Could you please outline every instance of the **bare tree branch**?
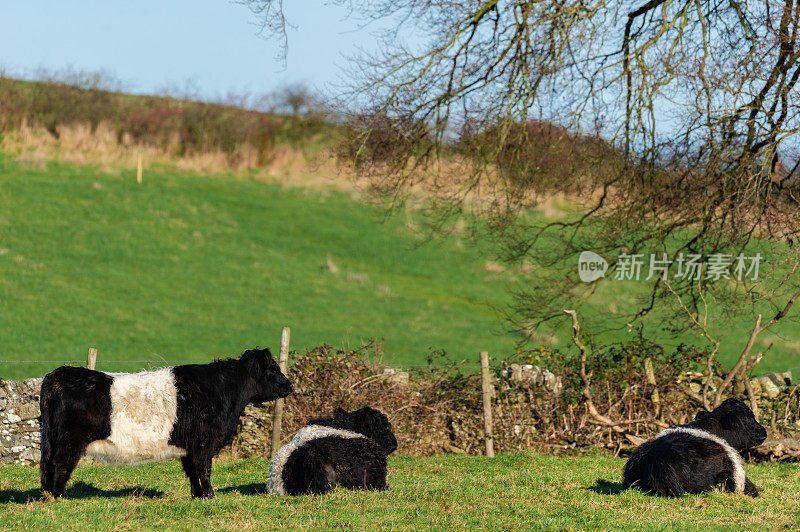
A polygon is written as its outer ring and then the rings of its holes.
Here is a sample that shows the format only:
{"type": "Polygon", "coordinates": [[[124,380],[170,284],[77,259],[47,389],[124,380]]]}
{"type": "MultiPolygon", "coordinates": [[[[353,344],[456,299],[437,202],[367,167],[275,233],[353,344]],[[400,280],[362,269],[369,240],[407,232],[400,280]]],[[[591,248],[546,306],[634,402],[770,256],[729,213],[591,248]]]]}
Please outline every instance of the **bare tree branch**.
{"type": "MultiPolygon", "coordinates": [[[[537,264],[544,273],[530,286],[518,289],[511,313],[520,329],[534,329],[587,300],[594,293],[574,272],[575,255],[590,249],[608,258],[622,254],[665,252],[674,265],[683,254],[739,256],[763,240],[794,242],[800,232],[800,182],[789,169],[800,159],[800,5],[794,0],[755,2],[695,0],[607,0],[527,1],[333,0],[358,19],[392,26],[379,35],[381,52],[354,58],[346,102],[351,108],[350,137],[343,152],[371,179],[375,192],[397,205],[418,190],[431,200],[427,213],[431,231],[443,230],[453,218],[477,215],[501,260],[537,264]],[[530,216],[532,208],[566,197],[575,209],[561,216],[530,216]]],[[[689,312],[672,308],[684,328],[708,296],[732,313],[753,315],[753,305],[780,301],[800,258],[800,246],[776,247],[763,280],[737,283],[674,282],[669,289],[656,278],[647,285],[649,294],[618,312],[636,320],[664,307],[675,291],[689,312]]],[[[284,40],[286,24],[280,0],[247,0],[247,5],[268,19],[284,40]]]]}
{"type": "Polygon", "coordinates": [[[575,310],[566,310],[562,311],[572,317],[572,338],[580,353],[580,376],[584,384],[582,393],[586,401],[588,412],[598,423],[611,429],[621,434],[632,443],[639,445],[646,440],[638,437],[619,427],[619,426],[627,423],[621,422],[615,422],[608,417],[600,413],[594,404],[590,389],[591,375],[586,373],[586,350],[579,338],[580,332],[580,326],[578,322],[577,314],[575,310]]]}
{"type": "MultiPolygon", "coordinates": [[[[730,384],[736,376],[740,374],[747,363],[750,351],[754,344],[756,337],[765,330],[787,315],[788,312],[800,295],[800,291],[797,291],[787,302],[783,309],[778,312],[773,318],[763,325],[761,325],[762,315],[758,315],[756,322],[745,347],[736,363],[726,376],[722,383],[717,389],[714,401],[714,407],[718,406],[721,402],[721,398],[724,391],[730,384]]],[[[743,375],[748,393],[754,411],[757,415],[757,406],[755,403],[755,398],[746,375],[743,375]]],[[[756,358],[760,360],[760,353],[756,358]]]]}

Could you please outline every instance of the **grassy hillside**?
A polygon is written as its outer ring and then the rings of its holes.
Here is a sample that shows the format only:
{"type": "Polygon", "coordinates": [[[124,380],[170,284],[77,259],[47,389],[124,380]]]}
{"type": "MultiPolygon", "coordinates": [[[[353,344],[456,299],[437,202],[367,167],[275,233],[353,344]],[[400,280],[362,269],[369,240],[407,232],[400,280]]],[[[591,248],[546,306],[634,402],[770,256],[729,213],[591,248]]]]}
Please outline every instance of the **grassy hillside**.
{"type": "Polygon", "coordinates": [[[67,491],[67,499],[49,503],[38,502],[38,469],[22,466],[0,466],[0,529],[137,529],[179,530],[203,527],[246,530],[284,528],[293,529],[372,528],[381,527],[404,530],[435,529],[542,529],[593,530],[600,529],[655,530],[709,529],[726,530],[794,528],[800,517],[800,472],[792,464],[747,465],[748,475],[762,491],[758,499],[718,492],[670,500],[651,497],[636,491],[619,491],[623,461],[601,452],[580,456],[557,457],[532,453],[506,454],[494,458],[451,456],[424,458],[395,457],[390,460],[390,492],[350,492],[340,489],[329,495],[282,498],[263,494],[268,463],[258,460],[216,463],[212,475],[217,497],[212,501],[190,500],[186,481],[178,462],[131,467],[88,466],[77,468],[67,491]]]}
{"type": "Polygon", "coordinates": [[[368,337],[385,337],[387,357],[397,363],[422,362],[431,347],[444,348],[457,357],[474,357],[485,348],[496,354],[511,352],[515,338],[496,334],[502,327],[492,307],[501,306],[505,297],[503,278],[486,270],[477,250],[452,239],[421,246],[400,218],[381,223],[381,212],[337,192],[289,189],[233,177],[208,177],[170,172],[149,172],[140,187],[131,175],[104,174],[87,167],[51,165],[45,169],[31,169],[2,158],[0,170],[0,360],[20,360],[2,364],[2,378],[41,375],[57,365],[36,360],[84,360],[86,347],[98,347],[101,370],[135,370],[145,364],[114,362],[128,360],[176,363],[239,352],[255,345],[277,347],[281,325],[292,326],[292,348],[328,343],[336,345],[357,344],[368,337]]]}
{"type": "MultiPolygon", "coordinates": [[[[536,273],[503,272],[459,235],[421,245],[404,215],[384,220],[382,211],[329,189],[293,189],[232,176],[211,177],[172,171],[148,171],[141,187],[129,172],[105,173],[89,167],[52,164],[41,166],[25,165],[0,157],[0,315],[1,361],[0,376],[8,378],[42,375],[63,361],[82,361],[89,346],[100,349],[100,369],[130,371],[152,364],[176,363],[238,353],[254,345],[276,346],[281,325],[292,326],[292,347],[298,349],[319,344],[352,345],[370,337],[386,337],[386,360],[396,363],[421,363],[432,348],[444,349],[457,358],[474,359],[481,349],[502,357],[512,352],[520,335],[509,332],[498,311],[510,300],[507,288],[515,282],[536,283],[536,273]]],[[[756,348],[767,353],[758,371],[790,369],[800,365],[796,339],[800,334],[798,323],[786,320],[759,338],[756,348]]],[[[618,281],[602,285],[581,312],[587,321],[611,315],[645,288],[643,284],[618,281]]],[[[722,342],[720,358],[728,364],[737,356],[753,323],[747,318],[732,322],[718,312],[710,325],[722,342]]],[[[671,339],[654,314],[645,332],[669,344],[701,342],[691,331],[671,339]]],[[[571,348],[566,320],[559,328],[539,338],[553,347],[571,348]]],[[[627,339],[633,333],[617,327],[598,336],[603,341],[627,339]]]]}

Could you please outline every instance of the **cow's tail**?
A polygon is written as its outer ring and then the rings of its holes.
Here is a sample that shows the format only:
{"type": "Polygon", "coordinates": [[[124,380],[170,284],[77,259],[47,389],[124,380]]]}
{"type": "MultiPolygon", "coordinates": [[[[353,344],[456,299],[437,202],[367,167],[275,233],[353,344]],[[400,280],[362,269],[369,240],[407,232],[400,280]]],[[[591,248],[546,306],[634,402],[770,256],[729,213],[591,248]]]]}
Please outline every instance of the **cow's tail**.
{"type": "Polygon", "coordinates": [[[43,492],[52,492],[54,476],[54,451],[53,440],[54,436],[53,432],[54,420],[54,402],[58,400],[53,396],[53,384],[49,375],[43,380],[40,393],[40,420],[39,418],[41,441],[41,454],[40,467],[41,487],[43,492]]]}

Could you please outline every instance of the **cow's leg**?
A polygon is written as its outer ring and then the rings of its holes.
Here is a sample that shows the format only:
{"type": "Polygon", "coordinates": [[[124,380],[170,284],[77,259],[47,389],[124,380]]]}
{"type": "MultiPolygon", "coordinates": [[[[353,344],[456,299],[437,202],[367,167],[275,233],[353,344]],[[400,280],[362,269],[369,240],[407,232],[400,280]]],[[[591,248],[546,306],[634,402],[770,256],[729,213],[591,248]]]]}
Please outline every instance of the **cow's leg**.
{"type": "Polygon", "coordinates": [[[212,461],[211,457],[209,457],[197,464],[198,470],[202,493],[201,494],[201,498],[214,499],[214,494],[210,480],[212,461]]]}
{"type": "Polygon", "coordinates": [[[334,469],[330,465],[314,464],[313,469],[308,469],[306,482],[307,484],[307,493],[318,494],[323,494],[332,490],[337,482],[337,475],[334,469]]]}
{"type": "Polygon", "coordinates": [[[384,490],[388,489],[387,473],[386,466],[379,464],[373,464],[366,468],[364,487],[365,489],[380,490],[384,490]]]}
{"type": "Polygon", "coordinates": [[[48,490],[55,498],[63,496],[65,492],[67,482],[78,463],[86,448],[86,444],[67,444],[57,448],[52,461],[52,476],[51,484],[52,489],[48,490]]]}
{"type": "Polygon", "coordinates": [[[754,498],[760,496],[757,487],[747,477],[745,480],[745,484],[743,492],[747,495],[754,498]]]}
{"type": "Polygon", "coordinates": [[[388,489],[387,475],[385,466],[378,464],[373,464],[359,465],[351,464],[352,469],[349,470],[347,476],[343,478],[341,484],[348,489],[356,489],[383,490],[388,489]]]}
{"type": "Polygon", "coordinates": [[[196,498],[201,497],[202,493],[201,487],[197,471],[196,470],[191,456],[188,455],[181,458],[181,462],[185,473],[189,480],[191,489],[191,497],[196,498]]]}
{"type": "Polygon", "coordinates": [[[52,443],[49,439],[53,436],[48,431],[42,430],[40,470],[42,496],[47,493],[52,494],[53,486],[55,462],[53,454],[52,443]]]}
{"type": "Polygon", "coordinates": [[[54,455],[54,446],[59,442],[57,433],[58,427],[56,422],[55,424],[53,418],[59,404],[52,399],[49,395],[44,395],[40,401],[41,407],[40,425],[41,445],[40,474],[42,495],[52,494],[53,488],[55,462],[54,455]]]}
{"type": "Polygon", "coordinates": [[[45,457],[43,453],[40,465],[41,489],[43,493],[48,493],[52,494],[53,490],[53,486],[55,462],[52,456],[45,457]]]}
{"type": "Polygon", "coordinates": [[[334,467],[312,449],[308,449],[308,452],[299,455],[301,467],[300,469],[305,477],[305,492],[315,494],[323,494],[332,490],[340,481],[339,476],[334,467]]]}
{"type": "Polygon", "coordinates": [[[197,498],[214,498],[213,489],[210,482],[211,462],[211,457],[205,457],[204,454],[196,451],[190,451],[187,455],[181,459],[185,471],[190,480],[192,497],[197,498]]]}

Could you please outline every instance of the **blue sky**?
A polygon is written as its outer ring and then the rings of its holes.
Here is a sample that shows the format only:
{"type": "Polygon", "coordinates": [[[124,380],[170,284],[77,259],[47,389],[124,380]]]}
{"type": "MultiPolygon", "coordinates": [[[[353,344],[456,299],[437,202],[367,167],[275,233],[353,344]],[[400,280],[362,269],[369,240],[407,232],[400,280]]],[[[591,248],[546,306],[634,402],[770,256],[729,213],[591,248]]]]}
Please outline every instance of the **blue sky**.
{"type": "Polygon", "coordinates": [[[344,20],[345,11],[319,2],[291,0],[287,3],[287,15],[298,28],[291,31],[288,59],[285,70],[276,56],[279,51],[278,42],[258,37],[257,19],[247,7],[224,0],[141,0],[136,2],[27,0],[21,1],[0,0],[0,67],[12,74],[30,76],[40,67],[49,70],[107,70],[121,79],[124,89],[133,92],[157,92],[167,87],[195,87],[206,97],[223,96],[227,91],[263,93],[289,83],[304,82],[320,88],[338,80],[347,55],[357,52],[359,47],[372,48],[375,41],[369,31],[359,30],[355,21],[344,20]]]}

